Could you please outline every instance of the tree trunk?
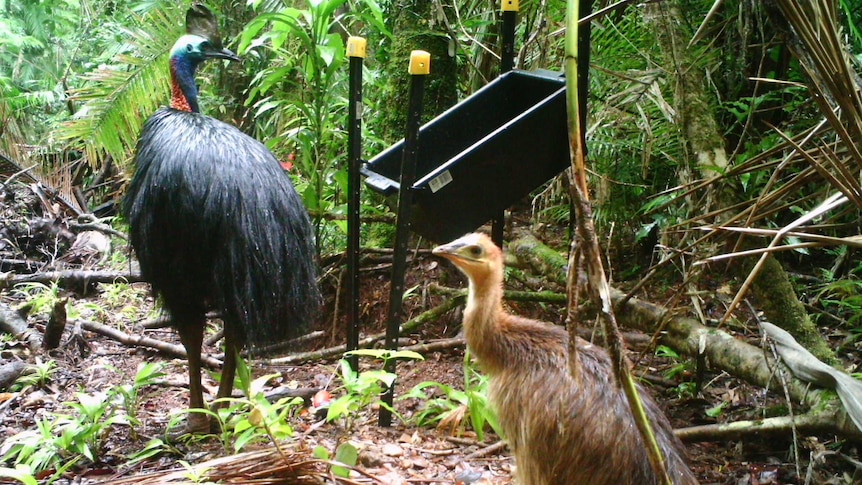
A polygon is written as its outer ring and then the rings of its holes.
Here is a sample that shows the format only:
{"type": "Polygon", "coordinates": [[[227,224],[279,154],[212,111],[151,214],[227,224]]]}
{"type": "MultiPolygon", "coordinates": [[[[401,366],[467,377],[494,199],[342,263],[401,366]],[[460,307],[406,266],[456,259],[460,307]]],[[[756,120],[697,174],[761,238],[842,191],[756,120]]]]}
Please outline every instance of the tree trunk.
{"type": "MultiPolygon", "coordinates": [[[[425,0],[397,0],[392,2],[387,12],[388,24],[393,36],[376,55],[381,60],[383,75],[387,82],[379,94],[380,104],[378,124],[382,138],[390,143],[404,137],[407,113],[408,83],[408,63],[411,50],[424,50],[431,54],[430,74],[425,89],[423,120],[429,120],[457,102],[457,67],[454,50],[454,43],[436,7],[439,3],[425,0]]],[[[452,7],[442,6],[449,18],[456,18],[452,7]]]]}
{"type": "MultiPolygon", "coordinates": [[[[724,172],[729,164],[723,137],[719,131],[713,108],[717,103],[710,90],[704,74],[709,56],[694,48],[687,48],[693,33],[689,30],[677,1],[653,2],[646,5],[645,21],[654,27],[666,59],[663,65],[676,67],[670,73],[675,86],[674,99],[677,117],[676,121],[684,138],[692,160],[680,167],[679,178],[682,186],[698,179],[709,178],[724,172]]],[[[834,361],[834,355],[811,321],[797,297],[781,264],[771,256],[752,286],[767,319],[787,330],[800,342],[819,358],[829,362],[834,361]]],[[[692,213],[703,213],[734,205],[733,194],[727,185],[719,181],[712,185],[703,201],[687,200],[692,213]]]]}
{"type": "MultiPolygon", "coordinates": [[[[686,48],[692,35],[677,5],[678,1],[653,2],[646,4],[644,19],[655,31],[665,58],[664,66],[674,66],[668,73],[671,82],[675,87],[674,100],[676,115],[675,121],[684,139],[689,157],[679,168],[679,180],[684,185],[698,179],[720,174],[727,168],[728,162],[724,139],[719,131],[712,107],[717,102],[708,90],[704,73],[706,56],[695,50],[686,48]]],[[[729,207],[729,197],[710,191],[704,204],[688,199],[692,211],[709,211],[718,206],[729,207]]],[[[713,186],[721,188],[721,183],[713,186]]]]}
{"type": "MultiPolygon", "coordinates": [[[[753,294],[757,299],[758,307],[763,310],[767,320],[783,328],[793,335],[795,339],[819,359],[830,364],[835,363],[835,355],[814,324],[807,313],[802,302],[797,297],[787,274],[780,263],[774,256],[769,256],[762,267],[760,273],[752,286],[753,294]]],[[[749,271],[753,265],[754,260],[743,266],[749,271]]]]}

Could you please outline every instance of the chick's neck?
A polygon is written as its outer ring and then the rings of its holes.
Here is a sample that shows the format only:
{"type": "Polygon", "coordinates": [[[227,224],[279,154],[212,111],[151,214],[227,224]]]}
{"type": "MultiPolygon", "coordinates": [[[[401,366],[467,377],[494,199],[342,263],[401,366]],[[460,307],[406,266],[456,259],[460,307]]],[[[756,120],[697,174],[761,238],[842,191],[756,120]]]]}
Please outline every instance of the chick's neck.
{"type": "Polygon", "coordinates": [[[503,289],[502,282],[502,267],[492,266],[487,272],[468,275],[469,281],[468,298],[463,317],[465,337],[468,345],[480,360],[487,360],[492,354],[490,349],[499,330],[500,320],[506,316],[502,304],[503,289]]]}

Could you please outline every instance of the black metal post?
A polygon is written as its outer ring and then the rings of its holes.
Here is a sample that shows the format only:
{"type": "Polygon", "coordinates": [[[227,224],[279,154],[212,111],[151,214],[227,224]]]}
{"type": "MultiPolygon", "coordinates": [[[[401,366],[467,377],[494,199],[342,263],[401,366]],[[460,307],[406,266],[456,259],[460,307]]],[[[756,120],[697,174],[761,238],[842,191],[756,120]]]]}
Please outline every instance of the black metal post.
{"type": "MultiPolygon", "coordinates": [[[[349,59],[349,96],[348,119],[348,175],[347,264],[348,287],[347,306],[347,342],[346,347],[348,351],[358,349],[359,341],[359,314],[360,292],[359,267],[360,237],[360,166],[362,162],[361,137],[362,111],[362,74],[367,42],[365,38],[350,36],[347,42],[347,52],[349,59]]],[[[348,356],[348,361],[354,370],[358,370],[358,356],[348,356]]]]}
{"type": "MultiPolygon", "coordinates": [[[[587,23],[579,26],[578,51],[578,92],[581,133],[582,137],[581,143],[586,157],[586,144],[584,136],[587,130],[587,106],[589,83],[589,66],[591,46],[591,23],[587,23]]],[[[580,0],[579,10],[581,19],[588,16],[592,13],[593,0],[580,0]]]]}
{"type": "MultiPolygon", "coordinates": [[[[514,67],[515,63],[515,30],[517,22],[517,15],[519,8],[519,4],[518,0],[502,0],[501,54],[501,66],[500,70],[501,74],[511,71],[514,67]]],[[[492,221],[492,230],[491,237],[495,244],[502,248],[504,238],[505,220],[505,211],[501,211],[492,221]]]]}
{"type": "MultiPolygon", "coordinates": [[[[386,340],[386,349],[396,350],[400,331],[405,285],[406,261],[410,228],[412,189],[416,176],[416,164],[418,153],[419,130],[421,123],[425,76],[430,73],[430,55],[427,51],[411,51],[409,70],[411,74],[407,124],[401,167],[396,222],[396,228],[386,340]]],[[[391,425],[391,413],[385,405],[380,407],[378,425],[387,427],[391,425]]],[[[393,402],[395,382],[383,396],[383,402],[391,406],[393,402]]],[[[395,360],[388,360],[385,368],[386,372],[395,373],[395,360]]]]}
{"type": "Polygon", "coordinates": [[[502,19],[501,38],[502,42],[501,57],[501,74],[511,71],[514,67],[515,63],[515,30],[517,22],[517,16],[519,9],[518,1],[514,0],[503,0],[502,9],[502,19]]]}

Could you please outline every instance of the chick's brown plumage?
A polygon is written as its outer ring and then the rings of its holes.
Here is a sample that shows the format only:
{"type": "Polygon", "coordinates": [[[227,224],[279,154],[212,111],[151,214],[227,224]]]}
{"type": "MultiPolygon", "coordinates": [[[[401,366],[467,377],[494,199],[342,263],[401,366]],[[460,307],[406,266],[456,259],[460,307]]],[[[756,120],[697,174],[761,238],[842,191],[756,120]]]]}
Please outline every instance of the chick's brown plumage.
{"type": "MultiPolygon", "coordinates": [[[[510,314],[503,307],[503,253],[486,235],[475,233],[434,249],[434,253],[453,262],[469,279],[468,301],[464,312],[463,325],[468,347],[489,379],[489,397],[516,458],[518,482],[524,485],[624,484],[645,485],[660,483],[652,470],[642,439],[631,415],[626,397],[613,378],[611,362],[603,349],[583,340],[577,342],[578,374],[574,379],[568,371],[568,333],[559,326],[510,314]]],[[[677,485],[698,483],[685,461],[683,448],[660,409],[644,389],[638,388],[665,457],[670,476],[677,485]]]]}

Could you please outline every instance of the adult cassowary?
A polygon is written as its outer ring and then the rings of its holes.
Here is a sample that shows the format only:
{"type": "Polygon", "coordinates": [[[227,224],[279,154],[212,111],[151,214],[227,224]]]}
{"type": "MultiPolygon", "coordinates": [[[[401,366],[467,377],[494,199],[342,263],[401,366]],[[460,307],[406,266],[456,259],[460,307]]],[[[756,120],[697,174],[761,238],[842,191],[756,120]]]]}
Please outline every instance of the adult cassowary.
{"type": "MultiPolygon", "coordinates": [[[[186,13],[186,33],[174,45],[169,58],[172,81],[172,106],[160,109],[146,121],[133,158],[137,167],[122,207],[130,225],[130,241],[140,263],[142,275],[170,315],[188,355],[191,409],[205,408],[201,383],[201,349],[207,310],[218,311],[224,323],[225,353],[222,375],[217,397],[227,397],[232,391],[238,351],[246,344],[252,347],[287,340],[312,319],[319,305],[313,235],[305,209],[289,178],[271,152],[265,146],[234,127],[199,113],[195,72],[200,63],[210,58],[238,61],[239,57],[221,45],[214,16],[207,8],[196,4],[186,13]]],[[[193,411],[188,417],[188,432],[208,432],[210,422],[205,414],[193,411]]]]}

